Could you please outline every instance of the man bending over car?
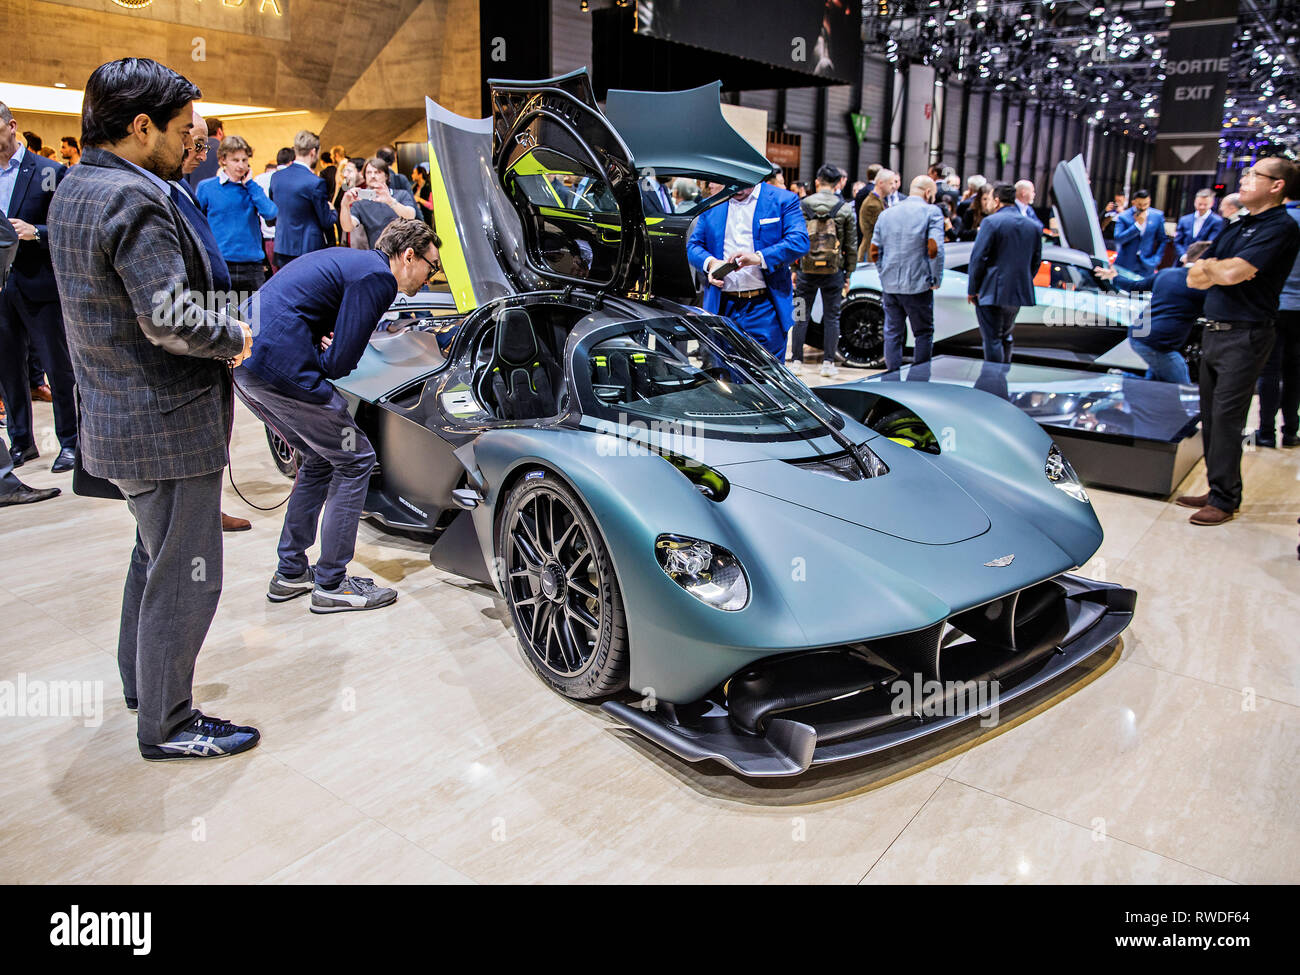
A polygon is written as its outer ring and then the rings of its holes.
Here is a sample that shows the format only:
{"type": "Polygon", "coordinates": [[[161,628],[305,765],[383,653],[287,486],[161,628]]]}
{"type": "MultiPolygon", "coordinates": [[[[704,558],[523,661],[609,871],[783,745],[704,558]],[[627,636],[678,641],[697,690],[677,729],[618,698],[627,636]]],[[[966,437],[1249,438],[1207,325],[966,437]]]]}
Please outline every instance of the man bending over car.
{"type": "Polygon", "coordinates": [[[373,580],[348,575],[367,486],[377,455],[331,381],[346,377],[357,365],[375,328],[399,291],[414,296],[440,269],[438,236],[420,220],[398,219],[386,228],[370,251],[331,247],[303,255],[277,272],[259,291],[252,354],[235,373],[236,385],[249,407],[304,457],[288,502],[278,548],[279,564],[268,588],[268,599],[278,603],[311,592],[311,613],[324,613],[377,609],[394,603],[398,592],[374,585],[373,580]],[[314,542],[323,511],[320,558],[313,568],[305,554],[314,542]]]}

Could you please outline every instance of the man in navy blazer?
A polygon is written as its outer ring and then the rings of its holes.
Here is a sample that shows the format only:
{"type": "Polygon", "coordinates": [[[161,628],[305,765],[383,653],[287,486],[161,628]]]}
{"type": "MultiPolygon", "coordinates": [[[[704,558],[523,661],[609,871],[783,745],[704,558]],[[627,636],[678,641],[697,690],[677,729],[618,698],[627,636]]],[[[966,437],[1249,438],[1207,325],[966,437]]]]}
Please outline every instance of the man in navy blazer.
{"type": "Polygon", "coordinates": [[[1133,194],[1131,207],[1123,212],[1116,218],[1113,238],[1117,248],[1117,255],[1113,264],[1144,276],[1154,273],[1159,265],[1167,238],[1164,213],[1150,206],[1150,192],[1142,188],[1133,194]]]}
{"type": "Polygon", "coordinates": [[[1036,305],[1033,279],[1041,261],[1042,249],[1041,225],[1021,214],[1016,206],[1015,186],[1003,183],[994,188],[995,211],[982,219],[970,256],[968,275],[968,301],[975,305],[986,361],[1011,362],[1015,319],[1020,307],[1036,305]]]}
{"type": "Polygon", "coordinates": [[[0,294],[0,390],[7,406],[10,455],[14,468],[40,455],[34,437],[27,357],[29,343],[35,346],[47,374],[53,399],[55,431],[61,448],[52,468],[55,473],[73,469],[77,436],[77,422],[73,387],[75,382],[49,249],[47,215],[56,188],[68,171],[67,167],[27,150],[17,139],[18,125],[6,105],[0,102],[0,206],[19,235],[19,242],[8,280],[0,294]]]}
{"type": "Polygon", "coordinates": [[[328,199],[325,181],[315,174],[314,167],[318,158],[320,142],[317,134],[304,130],[297,133],[294,140],[295,162],[273,174],[270,183],[270,197],[278,209],[274,242],[274,262],[277,269],[296,257],[327,247],[334,223],[334,215],[328,199]]]}
{"type": "Polygon", "coordinates": [[[1224,218],[1212,212],[1215,191],[1206,187],[1198,191],[1194,199],[1194,211],[1181,217],[1177,223],[1174,243],[1179,259],[1183,257],[1192,243],[1203,241],[1213,241],[1227,224],[1224,218]]]}
{"type": "Polygon", "coordinates": [[[763,183],[737,192],[725,205],[716,205],[697,218],[686,247],[690,264],[709,275],[703,301],[705,310],[725,317],[771,352],[780,361],[784,361],[789,333],[794,324],[791,265],[809,249],[809,237],[797,194],[763,183]],[[719,281],[711,276],[712,269],[725,262],[734,262],[738,267],[719,281]]]}

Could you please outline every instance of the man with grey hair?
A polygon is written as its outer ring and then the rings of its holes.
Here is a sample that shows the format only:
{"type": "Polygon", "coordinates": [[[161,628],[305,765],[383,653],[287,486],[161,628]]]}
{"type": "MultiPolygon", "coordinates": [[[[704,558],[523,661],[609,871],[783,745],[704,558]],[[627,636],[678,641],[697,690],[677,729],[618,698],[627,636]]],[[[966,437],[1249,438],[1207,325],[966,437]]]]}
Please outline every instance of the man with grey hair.
{"type": "Polygon", "coordinates": [[[1247,212],[1243,206],[1239,193],[1231,193],[1224,197],[1220,204],[1220,214],[1228,224],[1234,223],[1247,212]]]}
{"type": "Polygon", "coordinates": [[[968,213],[973,200],[977,200],[981,190],[987,183],[987,179],[982,175],[977,174],[970,177],[966,183],[966,190],[955,209],[957,215],[961,220],[964,227],[969,225],[968,213]]]}
{"type": "Polygon", "coordinates": [[[857,258],[859,262],[868,259],[867,251],[872,238],[875,224],[880,215],[888,205],[887,199],[897,190],[900,181],[898,175],[890,170],[882,168],[877,172],[873,188],[866,196],[858,212],[858,222],[860,234],[857,258]]]}
{"type": "Polygon", "coordinates": [[[1184,215],[1177,221],[1174,245],[1179,259],[1183,258],[1192,243],[1203,241],[1213,241],[1227,224],[1224,218],[1212,212],[1215,193],[1211,188],[1203,188],[1195,194],[1193,212],[1184,215]]]}
{"type": "Polygon", "coordinates": [[[1036,188],[1032,181],[1025,179],[1021,179],[1014,184],[1016,206],[1021,215],[1027,217],[1036,223],[1042,230],[1042,224],[1033,207],[1036,197],[1036,188]]]}
{"type": "Polygon", "coordinates": [[[901,367],[908,323],[914,336],[914,364],[926,363],[931,359],[934,325],[933,295],[942,279],[944,231],[942,211],[934,203],[937,184],[928,176],[918,176],[911,182],[909,196],[900,203],[887,209],[876,221],[868,253],[871,261],[878,266],[884,305],[884,348],[886,369],[895,370],[901,367]]]}
{"type": "Polygon", "coordinates": [[[270,183],[270,198],[277,208],[274,247],[274,263],[277,270],[296,257],[327,247],[334,221],[334,212],[328,199],[325,181],[315,174],[314,168],[319,158],[320,138],[314,133],[303,129],[294,137],[295,162],[272,176],[270,183]]]}

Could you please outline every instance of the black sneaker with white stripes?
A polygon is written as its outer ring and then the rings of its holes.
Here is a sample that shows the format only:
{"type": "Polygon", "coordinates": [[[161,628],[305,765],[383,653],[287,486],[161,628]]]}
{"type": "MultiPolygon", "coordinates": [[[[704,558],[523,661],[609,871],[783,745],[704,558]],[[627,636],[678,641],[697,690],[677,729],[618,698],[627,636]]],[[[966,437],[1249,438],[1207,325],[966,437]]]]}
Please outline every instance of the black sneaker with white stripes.
{"type": "Polygon", "coordinates": [[[313,567],[309,566],[303,574],[297,577],[287,577],[277,571],[273,576],[268,587],[267,597],[270,602],[284,602],[305,594],[312,592],[315,587],[313,567]]]}
{"type": "Polygon", "coordinates": [[[210,717],[198,712],[192,722],[166,742],[154,745],[141,742],[139,746],[142,757],[150,761],[217,758],[239,753],[255,747],[260,739],[260,733],[253,727],[235,725],[222,719],[210,717]]]}
{"type": "Polygon", "coordinates": [[[377,609],[393,604],[398,595],[396,590],[375,585],[372,578],[347,576],[333,589],[317,586],[313,589],[310,610],[314,613],[328,613],[377,609]]]}

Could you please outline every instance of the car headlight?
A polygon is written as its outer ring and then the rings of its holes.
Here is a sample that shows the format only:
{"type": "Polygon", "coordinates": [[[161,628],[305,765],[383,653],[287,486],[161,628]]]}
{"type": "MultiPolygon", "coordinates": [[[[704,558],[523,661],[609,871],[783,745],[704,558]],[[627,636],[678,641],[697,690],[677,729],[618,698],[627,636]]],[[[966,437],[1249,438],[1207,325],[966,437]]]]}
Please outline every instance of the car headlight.
{"type": "Polygon", "coordinates": [[[749,601],[749,590],[746,575],[739,561],[732,553],[718,545],[691,537],[672,534],[665,534],[658,537],[655,544],[656,556],[665,573],[690,594],[708,605],[720,610],[731,612],[743,609],[749,601]]]}
{"type": "Polygon", "coordinates": [[[1077,500],[1087,503],[1090,499],[1072,466],[1054,442],[1049,449],[1045,465],[1045,475],[1052,484],[1077,500]]]}

